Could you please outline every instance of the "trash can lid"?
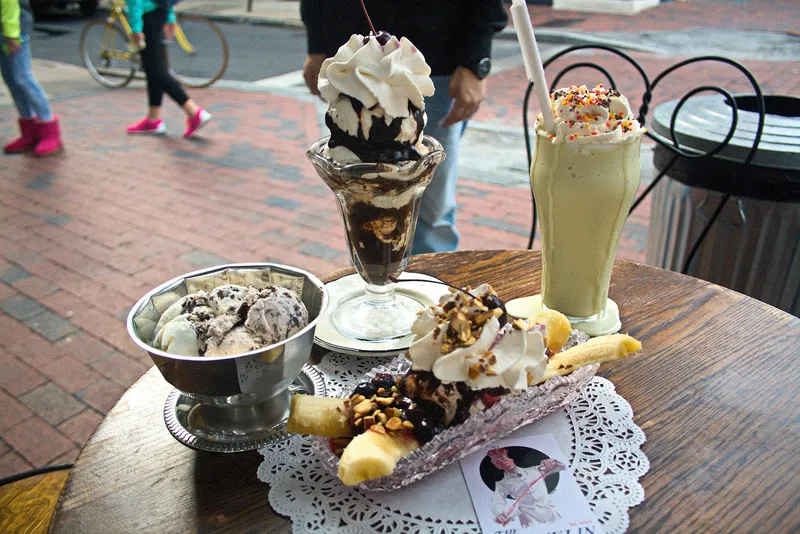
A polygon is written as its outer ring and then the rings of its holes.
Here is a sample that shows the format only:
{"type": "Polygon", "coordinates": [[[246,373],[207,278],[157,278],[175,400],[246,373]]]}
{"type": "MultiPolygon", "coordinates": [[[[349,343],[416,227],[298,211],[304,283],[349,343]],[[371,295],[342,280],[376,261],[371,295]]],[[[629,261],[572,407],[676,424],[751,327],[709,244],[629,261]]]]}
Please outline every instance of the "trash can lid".
{"type": "MultiPolygon", "coordinates": [[[[764,97],[767,111],[764,128],[757,152],[752,161],[753,165],[792,170],[800,170],[800,98],[780,95],[768,95],[764,97]]],[[[722,95],[695,96],[687,100],[681,108],[675,123],[675,135],[681,147],[706,152],[712,150],[720,144],[728,134],[733,120],[733,109],[722,95]]],[[[728,145],[714,157],[743,163],[753,145],[758,125],[757,100],[754,95],[733,95],[738,111],[738,122],[733,136],[728,145]]],[[[658,105],[653,112],[652,133],[663,141],[671,144],[670,123],[679,99],[658,105]]]]}

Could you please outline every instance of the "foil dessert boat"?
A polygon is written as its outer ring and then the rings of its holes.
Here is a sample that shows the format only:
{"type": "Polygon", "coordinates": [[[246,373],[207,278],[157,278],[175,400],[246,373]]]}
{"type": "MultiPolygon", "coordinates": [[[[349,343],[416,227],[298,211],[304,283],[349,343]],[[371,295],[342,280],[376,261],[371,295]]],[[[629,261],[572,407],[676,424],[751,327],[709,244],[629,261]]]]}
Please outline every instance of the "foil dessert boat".
{"type": "MultiPolygon", "coordinates": [[[[364,482],[355,486],[368,491],[388,491],[395,490],[417,481],[473,453],[483,446],[568,405],[578,397],[581,391],[595,375],[600,364],[594,364],[579,368],[567,376],[556,376],[539,385],[531,386],[518,395],[506,395],[489,409],[473,414],[463,423],[447,428],[421,447],[398,461],[397,465],[390,475],[364,482]]],[[[337,477],[340,458],[334,455],[328,438],[312,437],[312,449],[328,472],[337,477]]],[[[383,374],[402,377],[411,367],[411,362],[402,354],[389,363],[375,368],[363,376],[358,382],[368,382],[378,375],[383,374]]],[[[588,336],[574,329],[565,348],[588,340],[588,336]]],[[[340,397],[347,398],[350,394],[349,388],[340,397]]]]}

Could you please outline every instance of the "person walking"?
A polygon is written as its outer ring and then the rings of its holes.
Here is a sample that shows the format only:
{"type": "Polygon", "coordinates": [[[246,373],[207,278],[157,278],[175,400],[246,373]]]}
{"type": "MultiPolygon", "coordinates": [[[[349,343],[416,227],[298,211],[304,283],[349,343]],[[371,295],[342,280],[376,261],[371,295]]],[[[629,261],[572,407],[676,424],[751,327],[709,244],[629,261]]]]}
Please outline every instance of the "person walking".
{"type": "Polygon", "coordinates": [[[127,127],[128,134],[141,134],[164,135],[167,131],[161,115],[162,100],[165,92],[184,110],[187,116],[184,137],[192,137],[211,120],[212,116],[192,100],[180,84],[169,72],[165,40],[169,41],[174,37],[175,15],[169,0],[126,0],[128,11],[128,18],[133,34],[134,43],[139,47],[143,67],[146,75],[149,106],[147,116],[140,121],[127,127]]]}
{"type": "Polygon", "coordinates": [[[60,152],[63,148],[58,117],[53,117],[47,97],[35,77],[32,68],[30,38],[33,26],[33,18],[28,0],[0,0],[0,22],[2,26],[3,43],[0,53],[0,70],[19,114],[18,120],[21,136],[4,147],[5,153],[14,154],[32,150],[36,156],[47,156],[60,152]]]}
{"type": "MultiPolygon", "coordinates": [[[[408,0],[401,2],[388,2],[384,0],[363,0],[376,29],[407,38],[422,52],[431,68],[436,93],[425,101],[425,110],[428,118],[425,133],[437,139],[445,149],[446,159],[437,169],[423,196],[417,228],[412,246],[412,254],[457,250],[460,235],[455,226],[459,143],[467,125],[467,120],[477,112],[485,94],[485,79],[491,68],[491,48],[493,35],[506,27],[508,17],[501,0],[408,0]]],[[[369,28],[359,0],[301,0],[301,17],[307,29],[307,55],[303,68],[304,79],[312,94],[318,95],[317,80],[322,61],[333,55],[354,34],[369,34],[369,28]]]]}

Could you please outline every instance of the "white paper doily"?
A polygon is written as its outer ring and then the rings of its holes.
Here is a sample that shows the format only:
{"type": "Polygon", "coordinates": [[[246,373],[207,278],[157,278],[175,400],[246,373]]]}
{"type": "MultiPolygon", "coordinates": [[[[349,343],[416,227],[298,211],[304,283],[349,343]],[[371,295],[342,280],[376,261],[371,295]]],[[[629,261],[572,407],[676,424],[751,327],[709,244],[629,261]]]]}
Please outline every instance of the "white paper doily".
{"type": "MultiPolygon", "coordinates": [[[[337,478],[327,473],[311,449],[310,437],[294,436],[288,440],[260,450],[264,460],[258,470],[258,479],[270,484],[269,501],[275,512],[291,518],[294,533],[362,533],[366,532],[393,533],[480,533],[479,528],[459,464],[453,464],[409,486],[393,492],[365,492],[342,485],[337,478]]],[[[623,533],[628,527],[628,509],[644,501],[644,492],[638,480],[649,470],[649,461],[640,449],[645,440],[644,432],[633,423],[631,406],[615,392],[613,383],[596,376],[570,406],[523,428],[507,437],[552,433],[560,447],[570,457],[570,468],[606,534],[623,533]]],[[[384,359],[357,357],[328,353],[317,368],[326,376],[327,395],[336,396],[373,367],[386,363],[384,359]]]]}

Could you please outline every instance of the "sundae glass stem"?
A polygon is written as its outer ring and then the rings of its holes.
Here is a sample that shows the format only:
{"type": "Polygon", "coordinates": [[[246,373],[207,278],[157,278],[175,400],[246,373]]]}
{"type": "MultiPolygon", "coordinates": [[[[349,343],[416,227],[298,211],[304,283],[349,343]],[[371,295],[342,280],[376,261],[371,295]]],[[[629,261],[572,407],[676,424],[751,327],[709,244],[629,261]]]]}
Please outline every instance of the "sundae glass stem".
{"type": "Polygon", "coordinates": [[[367,283],[365,287],[365,300],[369,305],[377,307],[391,304],[395,299],[395,284],[393,283],[381,286],[373,284],[367,283]]]}

